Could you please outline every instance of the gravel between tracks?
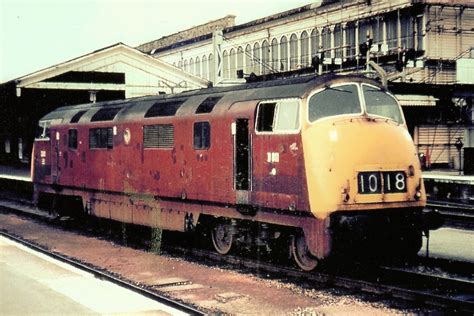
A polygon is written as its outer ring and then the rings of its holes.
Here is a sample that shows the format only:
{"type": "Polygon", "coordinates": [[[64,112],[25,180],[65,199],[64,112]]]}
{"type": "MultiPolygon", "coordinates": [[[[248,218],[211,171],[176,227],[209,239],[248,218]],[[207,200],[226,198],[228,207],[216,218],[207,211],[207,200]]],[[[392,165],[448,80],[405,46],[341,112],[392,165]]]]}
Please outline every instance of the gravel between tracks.
{"type": "Polygon", "coordinates": [[[324,288],[319,285],[299,285],[263,278],[218,267],[188,262],[182,259],[164,255],[159,255],[118,245],[110,241],[82,235],[11,214],[0,214],[0,229],[36,243],[56,252],[108,271],[123,278],[155,289],[166,295],[192,304],[208,312],[219,312],[228,314],[289,315],[311,315],[332,314],[373,315],[419,313],[427,311],[400,305],[392,301],[380,301],[380,297],[376,298],[366,295],[350,294],[346,291],[324,288]]]}

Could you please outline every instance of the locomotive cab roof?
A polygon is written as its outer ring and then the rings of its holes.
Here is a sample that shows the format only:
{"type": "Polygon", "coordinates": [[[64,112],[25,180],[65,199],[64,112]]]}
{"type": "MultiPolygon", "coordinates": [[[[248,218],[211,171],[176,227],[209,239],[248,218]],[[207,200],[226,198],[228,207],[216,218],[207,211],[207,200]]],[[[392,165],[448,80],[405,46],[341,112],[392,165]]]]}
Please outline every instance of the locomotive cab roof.
{"type": "Polygon", "coordinates": [[[175,116],[194,114],[198,106],[211,96],[217,99],[216,106],[222,105],[227,106],[236,102],[256,100],[264,100],[286,98],[302,98],[319,86],[326,86],[335,82],[366,81],[375,82],[362,75],[343,75],[331,74],[319,76],[314,74],[289,78],[249,83],[227,87],[217,87],[188,91],[171,95],[162,95],[146,96],[120,100],[107,101],[59,107],[46,115],[40,120],[40,124],[48,122],[52,125],[70,123],[79,114],[81,122],[95,122],[94,116],[101,116],[114,115],[109,121],[126,121],[145,117],[152,106],[156,104],[161,104],[165,106],[169,104],[178,104],[177,112],[167,116],[175,116]]]}

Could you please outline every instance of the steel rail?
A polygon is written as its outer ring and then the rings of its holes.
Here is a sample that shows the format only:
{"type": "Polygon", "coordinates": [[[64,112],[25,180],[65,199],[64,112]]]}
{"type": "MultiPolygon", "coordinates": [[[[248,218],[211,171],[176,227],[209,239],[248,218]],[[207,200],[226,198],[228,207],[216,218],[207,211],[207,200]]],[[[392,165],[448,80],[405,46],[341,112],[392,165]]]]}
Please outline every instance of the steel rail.
{"type": "Polygon", "coordinates": [[[456,203],[452,203],[440,201],[428,201],[427,208],[435,209],[439,211],[449,226],[455,226],[461,228],[474,229],[474,207],[471,205],[456,203]]]}
{"type": "Polygon", "coordinates": [[[16,242],[33,250],[41,253],[59,261],[67,264],[91,274],[96,278],[107,281],[129,290],[170,307],[190,315],[205,315],[207,314],[193,307],[169,298],[127,281],[114,276],[106,272],[102,271],[80,262],[76,259],[70,258],[55,252],[50,251],[33,243],[4,231],[0,231],[0,235],[11,240],[16,242]]]}
{"type": "Polygon", "coordinates": [[[375,271],[370,276],[347,273],[346,275],[338,275],[330,273],[318,272],[307,273],[297,269],[271,264],[256,260],[229,255],[223,256],[213,252],[199,249],[176,248],[168,249],[179,252],[186,256],[191,255],[201,259],[210,259],[216,262],[221,262],[252,270],[256,270],[258,274],[274,274],[278,279],[282,276],[300,281],[312,282],[366,292],[366,293],[387,295],[409,301],[421,302],[431,306],[439,307],[451,310],[474,313],[474,282],[469,281],[405,271],[397,267],[381,267],[375,271]],[[432,292],[426,288],[427,285],[435,285],[432,292]],[[437,293],[444,291],[446,295],[437,293]],[[452,295],[452,291],[460,293],[452,295]]]}

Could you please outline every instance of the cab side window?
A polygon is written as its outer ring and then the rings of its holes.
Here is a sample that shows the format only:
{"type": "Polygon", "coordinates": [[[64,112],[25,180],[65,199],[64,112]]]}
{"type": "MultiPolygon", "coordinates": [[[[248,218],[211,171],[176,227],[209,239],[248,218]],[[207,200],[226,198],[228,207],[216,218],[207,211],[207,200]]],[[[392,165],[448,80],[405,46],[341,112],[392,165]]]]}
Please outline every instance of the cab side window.
{"type": "Polygon", "coordinates": [[[195,123],[194,124],[194,134],[193,132],[194,138],[193,136],[194,142],[194,149],[209,149],[210,147],[211,133],[211,128],[209,122],[197,122],[195,123]]]}
{"type": "Polygon", "coordinates": [[[290,100],[284,100],[265,102],[261,102],[258,106],[257,111],[256,128],[257,132],[266,133],[278,133],[283,134],[296,132],[300,128],[299,100],[295,99],[290,100]]]}
{"type": "Polygon", "coordinates": [[[68,132],[68,148],[73,150],[77,149],[78,143],[78,136],[77,129],[69,129],[68,132]]]}

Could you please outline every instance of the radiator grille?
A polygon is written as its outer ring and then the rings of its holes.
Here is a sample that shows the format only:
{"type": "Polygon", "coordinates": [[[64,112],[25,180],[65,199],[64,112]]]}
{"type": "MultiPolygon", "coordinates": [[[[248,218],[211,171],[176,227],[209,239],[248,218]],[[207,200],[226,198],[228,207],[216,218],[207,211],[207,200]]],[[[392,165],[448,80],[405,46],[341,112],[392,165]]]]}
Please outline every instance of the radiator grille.
{"type": "Polygon", "coordinates": [[[171,124],[159,124],[157,125],[150,125],[144,126],[144,148],[174,148],[174,126],[171,124]]]}

